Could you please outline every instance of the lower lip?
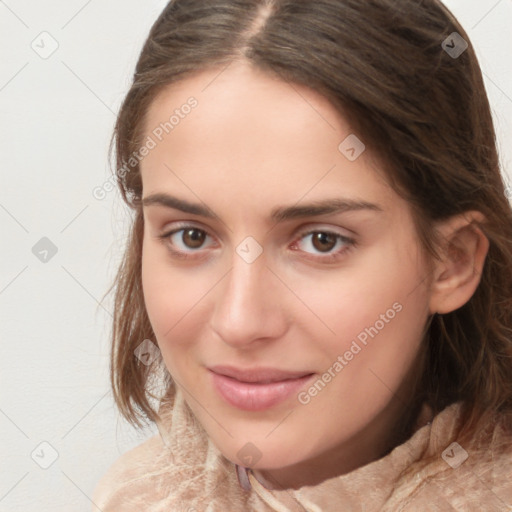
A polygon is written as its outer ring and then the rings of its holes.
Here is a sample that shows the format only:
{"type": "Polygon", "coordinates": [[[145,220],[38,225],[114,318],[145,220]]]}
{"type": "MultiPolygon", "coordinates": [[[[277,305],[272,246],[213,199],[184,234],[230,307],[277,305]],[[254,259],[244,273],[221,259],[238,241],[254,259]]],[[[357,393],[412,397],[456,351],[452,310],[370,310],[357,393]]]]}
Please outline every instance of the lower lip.
{"type": "Polygon", "coordinates": [[[214,387],[217,391],[229,404],[240,409],[250,411],[261,411],[272,407],[282,402],[301,389],[315,375],[311,374],[300,378],[286,380],[265,384],[251,383],[241,382],[232,378],[212,372],[211,373],[214,387]]]}

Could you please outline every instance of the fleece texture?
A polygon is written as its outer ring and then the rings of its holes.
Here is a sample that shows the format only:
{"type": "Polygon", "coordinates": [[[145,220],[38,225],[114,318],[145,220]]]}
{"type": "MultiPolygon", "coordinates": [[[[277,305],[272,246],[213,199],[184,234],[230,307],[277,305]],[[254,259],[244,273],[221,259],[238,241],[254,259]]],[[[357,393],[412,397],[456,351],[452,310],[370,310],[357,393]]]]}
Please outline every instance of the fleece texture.
{"type": "Polygon", "coordinates": [[[469,446],[461,446],[453,442],[461,410],[461,403],[452,404],[414,432],[410,438],[383,457],[343,475],[326,480],[316,486],[306,486],[296,489],[273,490],[259,481],[250,469],[243,470],[242,486],[234,463],[225,458],[210,440],[188,406],[178,388],[166,406],[159,409],[163,422],[158,425],[159,433],[123,455],[113,464],[97,485],[93,498],[93,512],[322,512],[420,512],[439,511],[512,512],[512,437],[498,415],[469,446]],[[414,471],[405,471],[414,464],[414,471]]]}

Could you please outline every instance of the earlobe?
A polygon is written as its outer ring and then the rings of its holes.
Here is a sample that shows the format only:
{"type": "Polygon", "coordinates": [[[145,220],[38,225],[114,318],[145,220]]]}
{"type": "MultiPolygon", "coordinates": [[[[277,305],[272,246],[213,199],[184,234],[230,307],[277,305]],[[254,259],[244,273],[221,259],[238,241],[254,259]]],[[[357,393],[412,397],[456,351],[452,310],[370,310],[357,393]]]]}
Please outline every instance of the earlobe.
{"type": "Polygon", "coordinates": [[[480,281],[489,246],[489,241],[480,226],[486,220],[480,212],[471,211],[456,216],[442,222],[437,228],[440,233],[442,241],[439,248],[440,259],[435,261],[433,278],[431,283],[430,313],[446,314],[461,307],[470,300],[477,288],[480,281]]]}

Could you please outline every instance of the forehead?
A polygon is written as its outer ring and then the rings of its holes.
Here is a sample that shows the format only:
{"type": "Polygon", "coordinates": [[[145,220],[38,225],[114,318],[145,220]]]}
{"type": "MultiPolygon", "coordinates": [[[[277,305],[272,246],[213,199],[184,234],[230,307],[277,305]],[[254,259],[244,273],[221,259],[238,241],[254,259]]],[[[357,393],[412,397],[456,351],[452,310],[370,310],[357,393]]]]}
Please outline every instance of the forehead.
{"type": "Polygon", "coordinates": [[[237,198],[249,205],[258,197],[260,206],[294,202],[307,195],[310,200],[341,195],[368,201],[393,201],[397,196],[390,189],[375,159],[366,151],[353,160],[354,151],[347,153],[347,149],[361,152],[363,141],[358,141],[347,122],[325,97],[309,88],[277,79],[244,64],[233,63],[226,68],[200,72],[165,88],[152,103],[145,119],[144,138],[151,137],[156,145],[141,162],[144,194],[180,190],[187,198],[197,200],[194,196],[219,197],[225,194],[233,204],[237,198]]]}

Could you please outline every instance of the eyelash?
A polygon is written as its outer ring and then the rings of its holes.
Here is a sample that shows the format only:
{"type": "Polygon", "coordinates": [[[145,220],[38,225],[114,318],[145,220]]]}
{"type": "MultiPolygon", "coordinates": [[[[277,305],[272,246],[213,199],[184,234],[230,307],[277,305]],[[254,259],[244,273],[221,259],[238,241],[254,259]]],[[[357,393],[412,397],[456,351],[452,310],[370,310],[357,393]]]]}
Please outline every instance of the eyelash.
{"type": "Polygon", "coordinates": [[[356,246],[356,241],[352,238],[345,236],[333,231],[318,229],[304,230],[299,234],[299,238],[292,245],[292,250],[301,240],[310,235],[321,233],[321,234],[334,236],[336,240],[336,244],[341,241],[345,246],[335,252],[324,253],[324,255],[319,255],[323,253],[316,253],[320,256],[315,256],[310,253],[305,252],[306,258],[322,262],[336,262],[356,246]]]}
{"type": "MultiPolygon", "coordinates": [[[[351,238],[329,230],[315,229],[317,230],[306,230],[300,233],[298,238],[292,245],[292,251],[297,243],[307,236],[320,233],[334,236],[338,242],[339,240],[346,245],[335,253],[327,253],[323,256],[314,256],[310,253],[306,253],[306,258],[322,262],[333,262],[338,260],[349,251],[356,247],[356,241],[351,238]]],[[[169,244],[169,238],[176,234],[190,229],[199,231],[209,236],[207,231],[192,225],[184,225],[180,227],[164,233],[157,237],[167,248],[173,256],[184,260],[188,260],[199,257],[173,248],[169,244]]],[[[200,249],[192,250],[192,253],[201,251],[200,249]]]]}

